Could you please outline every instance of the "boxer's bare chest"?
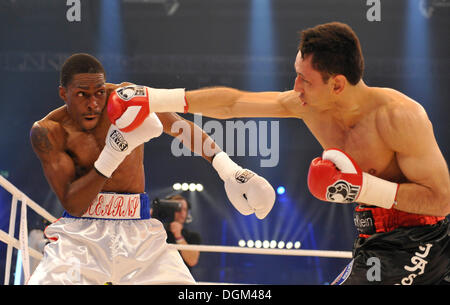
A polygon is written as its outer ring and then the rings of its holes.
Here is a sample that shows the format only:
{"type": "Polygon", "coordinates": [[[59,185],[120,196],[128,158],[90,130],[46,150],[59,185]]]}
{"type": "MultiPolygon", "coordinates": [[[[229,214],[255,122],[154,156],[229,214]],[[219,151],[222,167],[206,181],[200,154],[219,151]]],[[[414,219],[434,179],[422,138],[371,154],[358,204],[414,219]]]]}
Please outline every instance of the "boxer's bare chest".
{"type": "MultiPolygon", "coordinates": [[[[74,163],[77,177],[80,177],[88,173],[93,167],[95,162],[98,158],[105,144],[105,140],[107,133],[108,125],[105,127],[100,126],[95,132],[87,132],[76,130],[71,130],[71,128],[67,128],[66,141],[66,152],[72,159],[74,163]]],[[[129,155],[124,160],[115,171],[113,176],[106,182],[103,191],[125,192],[136,193],[144,191],[144,176],[142,162],[143,164],[143,148],[137,148],[129,155]]]]}
{"type": "Polygon", "coordinates": [[[106,134],[104,131],[103,140],[101,138],[101,134],[98,132],[92,133],[75,130],[73,130],[70,128],[66,128],[67,133],[66,140],[66,151],[72,159],[74,163],[76,168],[77,176],[82,176],[86,173],[92,168],[100,153],[103,148],[106,134]]]}
{"type": "Polygon", "coordinates": [[[353,126],[345,128],[339,124],[331,117],[323,116],[319,116],[304,120],[310,130],[324,149],[333,148],[337,148],[342,150],[349,154],[358,164],[362,170],[378,177],[391,180],[402,180],[403,176],[399,167],[394,153],[383,141],[376,127],[374,115],[369,115],[353,126]]]}

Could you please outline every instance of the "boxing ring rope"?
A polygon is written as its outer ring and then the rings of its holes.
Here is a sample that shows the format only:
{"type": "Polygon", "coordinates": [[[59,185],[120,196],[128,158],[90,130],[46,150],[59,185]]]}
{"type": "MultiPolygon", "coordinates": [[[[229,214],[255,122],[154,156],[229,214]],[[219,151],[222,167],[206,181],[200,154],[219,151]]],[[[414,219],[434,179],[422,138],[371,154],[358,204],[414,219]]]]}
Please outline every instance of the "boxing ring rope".
{"type": "Polygon", "coordinates": [[[277,249],[255,248],[250,248],[231,246],[223,246],[201,245],[187,245],[169,244],[169,246],[174,248],[178,250],[194,250],[202,252],[210,252],[231,253],[248,254],[271,255],[305,256],[321,257],[336,258],[352,258],[352,252],[348,251],[340,251],[318,250],[307,250],[301,249],[297,250],[285,249],[277,249]]]}
{"type": "Polygon", "coordinates": [[[43,255],[34,249],[28,247],[28,241],[27,218],[26,216],[27,206],[31,208],[38,214],[52,223],[58,219],[49,213],[26,195],[4,177],[0,175],[0,185],[12,195],[9,228],[8,234],[0,229],[0,241],[1,241],[7,244],[7,248],[5,270],[4,283],[5,285],[9,283],[13,246],[14,247],[21,250],[24,255],[22,255],[23,265],[25,277],[29,278],[29,255],[40,260],[43,255]],[[19,240],[14,238],[15,230],[15,224],[18,201],[21,201],[20,231],[19,236],[20,236],[19,240]]]}
{"type": "MultiPolygon", "coordinates": [[[[5,268],[5,275],[4,284],[8,285],[10,277],[10,273],[13,247],[22,251],[22,263],[25,279],[29,279],[29,256],[39,260],[43,258],[42,253],[28,246],[28,234],[27,225],[26,208],[29,207],[45,219],[53,223],[58,219],[52,215],[27,196],[0,174],[0,185],[12,195],[11,206],[9,229],[8,233],[0,229],[0,241],[7,244],[7,252],[5,268]],[[18,200],[21,201],[20,229],[18,241],[14,236],[18,200]]],[[[191,245],[169,244],[169,247],[179,250],[193,250],[203,252],[213,252],[228,253],[247,254],[270,255],[305,256],[337,258],[352,258],[352,251],[307,250],[301,249],[277,249],[255,248],[250,248],[231,246],[201,245],[191,245]]]]}

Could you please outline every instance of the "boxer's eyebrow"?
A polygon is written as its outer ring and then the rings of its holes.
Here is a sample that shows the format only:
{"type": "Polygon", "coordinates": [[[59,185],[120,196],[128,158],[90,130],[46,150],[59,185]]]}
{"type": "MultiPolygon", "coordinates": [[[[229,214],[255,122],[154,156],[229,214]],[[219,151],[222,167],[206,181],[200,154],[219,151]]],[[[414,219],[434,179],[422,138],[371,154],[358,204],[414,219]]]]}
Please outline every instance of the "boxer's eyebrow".
{"type": "Polygon", "coordinates": [[[310,83],[304,76],[302,73],[297,72],[298,75],[300,75],[304,82],[305,81],[307,82],[310,83]]]}
{"type": "MultiPolygon", "coordinates": [[[[85,90],[89,90],[90,87],[89,86],[85,86],[80,84],[80,86],[79,84],[76,88],[82,89],[85,90]]],[[[98,84],[94,87],[96,88],[99,88],[105,85],[105,83],[103,82],[98,84]]]]}

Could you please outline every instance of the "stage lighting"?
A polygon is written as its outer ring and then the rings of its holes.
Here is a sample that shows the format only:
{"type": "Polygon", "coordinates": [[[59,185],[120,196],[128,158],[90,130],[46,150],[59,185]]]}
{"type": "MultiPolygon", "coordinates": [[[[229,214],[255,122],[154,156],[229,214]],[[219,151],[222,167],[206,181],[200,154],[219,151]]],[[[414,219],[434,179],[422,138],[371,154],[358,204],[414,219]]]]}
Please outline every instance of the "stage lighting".
{"type": "Polygon", "coordinates": [[[285,193],[286,190],[284,186],[279,186],[277,189],[277,194],[281,195],[285,193]]]}
{"type": "Polygon", "coordinates": [[[180,190],[182,187],[183,186],[179,183],[175,183],[174,185],[173,183],[173,189],[176,190],[180,190]]]}
{"type": "Polygon", "coordinates": [[[241,247],[245,247],[246,243],[245,240],[241,240],[243,239],[239,240],[238,245],[241,247]]]}

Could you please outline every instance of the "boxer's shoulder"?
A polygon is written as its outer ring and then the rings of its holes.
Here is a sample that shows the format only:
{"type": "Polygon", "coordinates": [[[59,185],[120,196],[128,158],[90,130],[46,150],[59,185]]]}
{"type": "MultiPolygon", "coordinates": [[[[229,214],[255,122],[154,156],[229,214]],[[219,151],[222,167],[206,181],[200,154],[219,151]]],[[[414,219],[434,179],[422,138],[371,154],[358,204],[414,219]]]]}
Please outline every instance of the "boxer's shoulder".
{"type": "Polygon", "coordinates": [[[396,90],[387,88],[376,88],[375,97],[377,105],[376,110],[377,125],[382,126],[401,127],[406,123],[414,121],[421,121],[427,117],[426,112],[422,105],[406,95],[396,90]]]}
{"type": "Polygon", "coordinates": [[[59,148],[63,147],[67,136],[67,132],[63,126],[65,120],[67,122],[68,116],[64,106],[51,112],[46,116],[40,120],[33,123],[30,132],[30,136],[32,145],[35,150],[42,153],[49,152],[56,147],[59,148]]]}
{"type": "Polygon", "coordinates": [[[392,89],[384,89],[380,97],[379,104],[376,109],[376,127],[382,139],[392,148],[398,148],[399,145],[405,141],[409,143],[410,139],[423,133],[424,130],[428,130],[431,125],[425,110],[420,104],[402,93],[392,89]]]}

